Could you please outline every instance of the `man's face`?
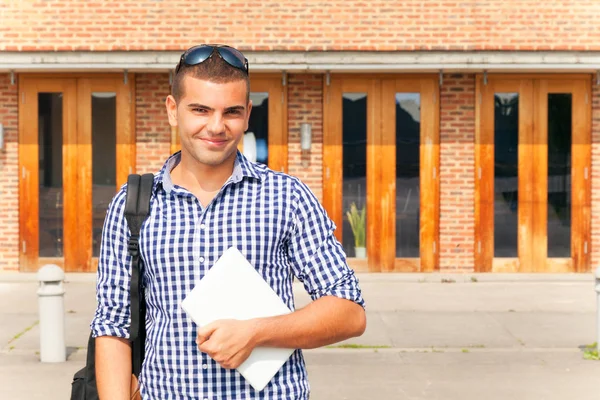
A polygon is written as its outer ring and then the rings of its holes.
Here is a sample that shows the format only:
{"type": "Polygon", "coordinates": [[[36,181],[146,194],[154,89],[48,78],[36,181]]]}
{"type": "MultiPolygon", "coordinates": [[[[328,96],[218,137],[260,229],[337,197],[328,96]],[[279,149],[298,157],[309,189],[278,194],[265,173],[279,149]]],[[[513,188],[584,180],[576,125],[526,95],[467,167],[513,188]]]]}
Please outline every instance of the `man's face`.
{"type": "Polygon", "coordinates": [[[184,94],[177,105],[172,95],[168,97],[166,102],[170,126],[179,126],[179,132],[181,140],[182,152],[188,154],[199,163],[209,166],[218,166],[227,161],[235,158],[238,144],[247,128],[252,105],[250,100],[247,104],[247,84],[242,80],[225,83],[217,83],[185,76],[182,82],[184,94]]]}

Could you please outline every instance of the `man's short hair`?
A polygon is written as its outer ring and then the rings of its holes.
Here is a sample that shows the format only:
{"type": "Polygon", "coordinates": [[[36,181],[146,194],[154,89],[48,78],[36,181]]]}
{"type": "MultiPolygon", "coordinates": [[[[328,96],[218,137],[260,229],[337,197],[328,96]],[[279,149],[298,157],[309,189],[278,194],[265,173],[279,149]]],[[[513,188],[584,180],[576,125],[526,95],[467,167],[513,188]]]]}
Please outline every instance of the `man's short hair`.
{"type": "Polygon", "coordinates": [[[250,81],[247,73],[230,65],[217,54],[214,51],[210,58],[199,64],[190,66],[183,64],[181,68],[174,78],[171,90],[171,92],[177,103],[184,95],[183,79],[186,75],[191,77],[216,83],[227,83],[242,80],[246,82],[247,92],[246,100],[248,103],[250,91],[250,81]]]}

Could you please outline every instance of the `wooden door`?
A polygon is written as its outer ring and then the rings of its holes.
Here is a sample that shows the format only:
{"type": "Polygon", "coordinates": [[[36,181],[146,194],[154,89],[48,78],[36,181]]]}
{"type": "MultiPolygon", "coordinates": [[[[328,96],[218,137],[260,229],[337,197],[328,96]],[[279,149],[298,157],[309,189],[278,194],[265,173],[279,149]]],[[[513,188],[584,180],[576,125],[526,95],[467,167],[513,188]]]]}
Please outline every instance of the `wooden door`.
{"type": "Polygon", "coordinates": [[[336,74],[324,88],[324,148],[323,203],[337,227],[336,236],[342,243],[352,267],[358,270],[397,272],[432,271],[439,268],[439,100],[438,81],[432,76],[377,76],[365,77],[336,74]],[[366,206],[366,232],[367,260],[357,258],[347,213],[353,201],[366,206]]]}
{"type": "Polygon", "coordinates": [[[493,76],[486,84],[480,76],[476,83],[480,99],[477,106],[476,161],[476,222],[475,255],[477,271],[508,272],[565,272],[589,270],[590,216],[590,182],[591,138],[590,125],[591,114],[589,78],[580,76],[493,76]]]}
{"type": "Polygon", "coordinates": [[[359,270],[379,271],[381,255],[380,249],[382,232],[379,225],[381,214],[377,181],[379,180],[377,164],[381,162],[381,135],[379,118],[381,95],[381,84],[379,80],[360,77],[346,77],[340,76],[331,78],[330,86],[325,82],[324,97],[323,182],[323,205],[336,225],[335,235],[342,244],[352,266],[359,270]],[[347,215],[353,203],[360,212],[363,208],[366,215],[366,257],[357,257],[356,242],[347,215]]]}
{"type": "Polygon", "coordinates": [[[103,221],[109,201],[127,178],[127,174],[134,171],[135,150],[134,119],[134,98],[133,76],[125,83],[122,76],[112,75],[90,76],[72,74],[55,76],[39,75],[22,75],[20,79],[19,127],[20,207],[20,237],[21,241],[20,266],[21,271],[35,271],[44,264],[53,263],[62,267],[68,272],[87,272],[95,270],[103,221]],[[97,190],[97,179],[104,179],[101,190],[97,190]]]}
{"type": "Polygon", "coordinates": [[[381,270],[401,272],[429,272],[439,268],[439,88],[436,77],[418,77],[411,79],[387,79],[382,82],[381,119],[382,123],[381,146],[377,153],[384,162],[376,163],[379,169],[377,185],[381,188],[379,198],[382,204],[378,207],[381,233],[381,270]]]}

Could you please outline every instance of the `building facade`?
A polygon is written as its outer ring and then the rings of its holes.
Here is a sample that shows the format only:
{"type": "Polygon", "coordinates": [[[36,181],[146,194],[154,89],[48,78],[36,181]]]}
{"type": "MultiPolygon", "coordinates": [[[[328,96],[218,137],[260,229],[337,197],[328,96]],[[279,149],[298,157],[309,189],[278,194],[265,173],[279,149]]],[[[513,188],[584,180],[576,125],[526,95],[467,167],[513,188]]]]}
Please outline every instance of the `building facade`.
{"type": "Polygon", "coordinates": [[[600,258],[600,5],[595,1],[467,0],[305,2],[182,1],[2,1],[0,7],[0,271],[32,272],[50,261],[70,271],[94,271],[107,204],[130,172],[156,172],[179,145],[178,134],[168,124],[164,104],[181,51],[200,43],[226,43],[241,49],[249,59],[253,108],[250,126],[241,149],[252,159],[301,178],[311,187],[337,225],[337,233],[356,271],[389,272],[589,272],[600,258]],[[350,223],[364,208],[365,222],[353,230],[350,223]]]}

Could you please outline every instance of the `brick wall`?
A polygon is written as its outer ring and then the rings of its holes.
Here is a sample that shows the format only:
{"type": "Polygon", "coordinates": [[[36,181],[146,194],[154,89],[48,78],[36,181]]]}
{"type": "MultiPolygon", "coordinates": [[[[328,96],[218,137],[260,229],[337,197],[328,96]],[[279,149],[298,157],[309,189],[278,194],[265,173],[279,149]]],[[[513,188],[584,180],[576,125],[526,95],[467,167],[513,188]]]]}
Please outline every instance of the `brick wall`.
{"type": "Polygon", "coordinates": [[[142,174],[148,172],[155,173],[159,171],[170,154],[170,142],[171,134],[165,107],[165,100],[170,92],[169,78],[167,74],[137,74],[136,79],[136,133],[137,137],[136,156],[136,172],[142,174]]]}
{"type": "Polygon", "coordinates": [[[593,272],[598,267],[600,260],[600,87],[594,83],[592,85],[592,146],[591,186],[591,266],[593,272]]]}
{"type": "Polygon", "coordinates": [[[322,75],[290,75],[288,81],[288,173],[299,178],[310,187],[318,199],[322,202],[322,180],[323,160],[322,156],[323,130],[322,126],[323,116],[323,81],[322,75]],[[312,124],[312,144],[310,154],[302,155],[300,145],[300,125],[305,122],[312,124]],[[302,166],[302,161],[308,161],[307,167],[302,166]]]}
{"type": "Polygon", "coordinates": [[[4,125],[5,149],[0,152],[0,271],[18,270],[19,249],[18,242],[19,222],[18,209],[19,205],[18,198],[18,123],[17,84],[11,85],[9,74],[0,74],[0,123],[4,125]]]}
{"type": "Polygon", "coordinates": [[[37,0],[0,1],[0,51],[143,50],[180,50],[194,43],[207,41],[231,43],[244,49],[265,50],[563,50],[600,50],[600,3],[596,0],[463,0],[459,1],[435,0],[315,1],[280,0],[276,2],[232,0],[198,2],[189,0],[157,1],[129,0],[125,1],[37,0]]]}
{"type": "Polygon", "coordinates": [[[475,232],[474,205],[475,192],[474,169],[475,105],[475,76],[471,74],[444,75],[443,84],[440,89],[441,97],[440,124],[440,185],[440,268],[442,272],[452,270],[472,271],[474,267],[474,236],[475,232]]]}

